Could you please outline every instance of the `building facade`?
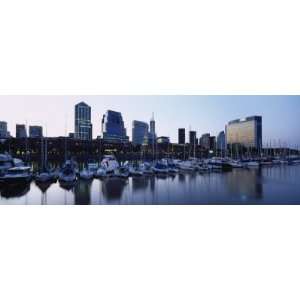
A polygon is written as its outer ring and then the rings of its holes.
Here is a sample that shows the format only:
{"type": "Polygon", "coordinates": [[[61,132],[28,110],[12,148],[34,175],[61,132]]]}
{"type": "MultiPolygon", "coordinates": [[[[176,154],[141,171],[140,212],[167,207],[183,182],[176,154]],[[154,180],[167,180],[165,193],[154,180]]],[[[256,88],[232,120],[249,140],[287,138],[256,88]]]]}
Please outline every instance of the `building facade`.
{"type": "Polygon", "coordinates": [[[205,133],[207,134],[203,134],[200,139],[200,144],[203,149],[208,150],[211,148],[211,144],[210,133],[205,133]]]}
{"type": "Polygon", "coordinates": [[[136,145],[142,145],[145,143],[147,143],[149,136],[148,138],[149,132],[149,126],[147,123],[140,121],[138,121],[134,120],[132,126],[132,143],[136,145]]]}
{"type": "Polygon", "coordinates": [[[186,143],[185,128],[179,128],[178,131],[178,144],[183,145],[186,143]]]}
{"type": "Polygon", "coordinates": [[[218,134],[217,141],[217,149],[223,151],[227,150],[226,149],[226,138],[225,133],[226,132],[222,131],[218,134]]]}
{"type": "Polygon", "coordinates": [[[27,138],[27,133],[26,126],[23,124],[16,124],[16,138],[27,138]]]}
{"type": "Polygon", "coordinates": [[[92,133],[91,112],[91,107],[85,103],[83,102],[79,102],[75,107],[75,130],[74,135],[75,139],[88,140],[92,140],[92,133]]]}
{"type": "Polygon", "coordinates": [[[43,130],[42,126],[29,126],[29,137],[32,138],[42,138],[43,136],[43,130]]]}
{"type": "Polygon", "coordinates": [[[104,141],[115,143],[114,142],[126,143],[130,141],[129,140],[121,113],[119,112],[108,110],[104,116],[103,114],[102,123],[102,137],[104,141]]]}
{"type": "Polygon", "coordinates": [[[226,143],[229,145],[238,144],[248,148],[254,148],[258,149],[262,148],[262,116],[252,116],[244,119],[241,119],[230,121],[226,127],[226,143]]]}
{"type": "Polygon", "coordinates": [[[0,121],[0,138],[8,138],[10,135],[7,129],[7,122],[3,121],[0,121]]]}
{"type": "Polygon", "coordinates": [[[197,135],[196,131],[190,131],[189,134],[189,141],[190,145],[195,145],[197,142],[197,135]]]}

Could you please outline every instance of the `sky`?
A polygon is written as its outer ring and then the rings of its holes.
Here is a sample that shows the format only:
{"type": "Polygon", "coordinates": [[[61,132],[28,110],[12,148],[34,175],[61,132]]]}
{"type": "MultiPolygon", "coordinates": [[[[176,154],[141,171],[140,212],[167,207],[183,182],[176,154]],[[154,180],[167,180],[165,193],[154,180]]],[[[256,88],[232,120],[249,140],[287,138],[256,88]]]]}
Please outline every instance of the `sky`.
{"type": "Polygon", "coordinates": [[[131,138],[132,121],[137,120],[149,122],[153,112],[156,120],[157,134],[161,136],[170,136],[172,142],[177,142],[178,128],[184,127],[188,129],[196,130],[198,138],[203,133],[209,133],[216,135],[223,130],[229,121],[254,115],[261,115],[263,119],[263,134],[264,144],[272,142],[272,144],[287,144],[293,146],[300,145],[300,96],[85,96],[0,96],[1,107],[0,112],[0,120],[8,122],[8,129],[15,137],[15,124],[41,125],[47,129],[47,136],[61,136],[74,131],[74,105],[79,102],[84,101],[92,107],[93,137],[100,135],[101,129],[101,118],[107,109],[121,111],[127,129],[127,133],[131,138]]]}

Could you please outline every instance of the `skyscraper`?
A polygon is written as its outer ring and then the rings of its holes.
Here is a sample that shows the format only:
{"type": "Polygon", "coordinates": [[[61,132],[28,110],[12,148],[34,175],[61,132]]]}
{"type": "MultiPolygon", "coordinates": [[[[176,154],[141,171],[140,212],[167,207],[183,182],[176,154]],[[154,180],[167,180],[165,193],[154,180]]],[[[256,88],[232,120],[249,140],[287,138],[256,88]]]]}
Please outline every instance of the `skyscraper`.
{"type": "Polygon", "coordinates": [[[150,121],[150,134],[154,137],[156,138],[156,125],[154,117],[154,115],[153,113],[152,119],[150,121]]]}
{"type": "Polygon", "coordinates": [[[26,126],[23,124],[16,124],[16,138],[27,138],[27,133],[26,126]]]}
{"type": "Polygon", "coordinates": [[[195,145],[196,143],[197,138],[196,133],[197,135],[196,131],[190,131],[189,134],[189,141],[190,145],[195,145]]]}
{"type": "Polygon", "coordinates": [[[3,121],[0,121],[0,138],[8,138],[9,136],[9,134],[7,130],[7,122],[3,121]]]}
{"type": "Polygon", "coordinates": [[[149,125],[147,123],[139,121],[134,120],[133,122],[132,133],[132,140],[133,144],[137,145],[141,145],[144,144],[145,141],[148,140],[149,129],[149,125]]]}
{"type": "Polygon", "coordinates": [[[148,135],[147,144],[149,145],[153,145],[153,147],[156,143],[157,136],[156,133],[156,125],[154,117],[154,113],[150,121],[150,130],[148,135]]]}
{"type": "Polygon", "coordinates": [[[127,135],[126,130],[122,116],[123,115],[119,112],[108,110],[104,116],[103,114],[102,123],[102,136],[105,141],[110,142],[116,142],[125,143],[129,141],[129,139],[127,135]]]}
{"type": "Polygon", "coordinates": [[[211,144],[210,133],[205,133],[207,134],[203,134],[200,139],[200,143],[201,147],[207,150],[209,150],[211,148],[211,144]]]}
{"type": "Polygon", "coordinates": [[[179,128],[178,131],[178,144],[184,145],[186,142],[185,132],[185,128],[179,128]]]}
{"type": "Polygon", "coordinates": [[[76,139],[87,140],[92,140],[92,133],[91,112],[91,107],[85,103],[83,102],[79,102],[75,107],[75,131],[74,135],[76,139]]]}
{"type": "Polygon", "coordinates": [[[43,136],[43,130],[42,126],[29,126],[29,137],[32,138],[42,138],[43,136]]]}
{"type": "Polygon", "coordinates": [[[241,119],[230,121],[226,127],[226,141],[228,145],[239,144],[245,147],[255,148],[258,149],[262,147],[262,116],[252,116],[244,119],[241,119]]]}
{"type": "Polygon", "coordinates": [[[225,151],[226,149],[226,140],[225,133],[226,132],[222,131],[218,134],[217,141],[217,149],[220,150],[225,151]]]}

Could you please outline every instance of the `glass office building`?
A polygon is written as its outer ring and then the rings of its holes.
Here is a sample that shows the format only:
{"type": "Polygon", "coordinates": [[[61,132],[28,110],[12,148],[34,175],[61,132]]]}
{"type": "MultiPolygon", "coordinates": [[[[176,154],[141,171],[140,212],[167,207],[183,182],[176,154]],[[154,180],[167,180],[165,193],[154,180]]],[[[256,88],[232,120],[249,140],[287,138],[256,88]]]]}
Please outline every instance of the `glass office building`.
{"type": "Polygon", "coordinates": [[[226,139],[225,132],[223,131],[221,131],[218,136],[217,139],[217,149],[220,150],[225,150],[226,148],[226,139]]]}
{"type": "Polygon", "coordinates": [[[6,138],[10,135],[9,134],[7,130],[7,122],[3,121],[0,121],[0,138],[6,138]]]}
{"type": "Polygon", "coordinates": [[[124,123],[122,116],[123,115],[119,112],[108,110],[104,116],[103,114],[102,123],[102,139],[108,142],[125,143],[129,141],[124,123]]]}
{"type": "Polygon", "coordinates": [[[43,130],[42,126],[29,126],[29,137],[32,138],[42,138],[43,136],[43,130]]]}
{"type": "Polygon", "coordinates": [[[75,131],[74,136],[76,139],[87,140],[92,140],[92,133],[91,112],[91,107],[86,104],[87,103],[81,102],[75,106],[75,131]]]}
{"type": "Polygon", "coordinates": [[[133,144],[138,145],[142,145],[148,141],[149,127],[149,126],[147,123],[135,120],[134,122],[133,120],[132,135],[132,140],[133,144]]]}
{"type": "Polygon", "coordinates": [[[16,124],[16,138],[27,138],[27,133],[26,126],[23,124],[16,124]]]}
{"type": "Polygon", "coordinates": [[[238,144],[247,147],[259,149],[262,147],[262,116],[252,116],[244,119],[241,119],[230,121],[226,127],[226,141],[228,145],[238,144]]]}
{"type": "Polygon", "coordinates": [[[178,144],[183,145],[186,143],[185,128],[179,128],[178,131],[178,144]]]}

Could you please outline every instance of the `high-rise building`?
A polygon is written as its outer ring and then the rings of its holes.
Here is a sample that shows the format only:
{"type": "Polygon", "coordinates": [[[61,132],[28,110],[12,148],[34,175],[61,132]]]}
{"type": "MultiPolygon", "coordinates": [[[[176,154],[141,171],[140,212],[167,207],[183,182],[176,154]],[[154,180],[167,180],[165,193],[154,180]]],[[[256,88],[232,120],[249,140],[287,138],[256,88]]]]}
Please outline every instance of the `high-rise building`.
{"type": "Polygon", "coordinates": [[[203,134],[200,139],[200,143],[201,147],[207,150],[209,150],[211,147],[211,143],[210,134],[208,133],[204,134],[203,134]]]}
{"type": "Polygon", "coordinates": [[[157,140],[156,129],[156,123],[154,118],[154,114],[153,113],[152,118],[150,121],[150,130],[148,134],[148,138],[146,140],[146,144],[155,146],[157,140]]]}
{"type": "Polygon", "coordinates": [[[154,117],[154,115],[153,113],[152,119],[150,121],[150,134],[154,136],[155,138],[156,136],[156,125],[154,117]]]}
{"type": "Polygon", "coordinates": [[[42,126],[29,126],[29,137],[32,138],[42,138],[43,136],[43,130],[42,126]]]}
{"type": "Polygon", "coordinates": [[[186,143],[185,130],[185,128],[179,128],[178,131],[178,144],[183,145],[186,143]]]}
{"type": "Polygon", "coordinates": [[[209,150],[214,150],[215,152],[216,148],[216,137],[214,136],[210,136],[210,145],[209,150]]]}
{"type": "Polygon", "coordinates": [[[27,133],[26,126],[23,124],[16,124],[16,138],[27,138],[27,133]]]}
{"type": "Polygon", "coordinates": [[[7,122],[3,121],[0,121],[0,138],[8,138],[9,136],[9,132],[7,130],[7,122]]]}
{"type": "Polygon", "coordinates": [[[132,140],[133,144],[137,145],[141,145],[145,143],[146,140],[148,140],[149,129],[149,125],[147,123],[139,121],[134,120],[133,122],[132,129],[132,140]]]}
{"type": "Polygon", "coordinates": [[[102,123],[102,136],[104,140],[108,142],[125,143],[129,141],[129,139],[127,135],[126,130],[122,116],[123,115],[119,112],[108,110],[104,116],[103,114],[102,123]]]}
{"type": "Polygon", "coordinates": [[[220,150],[225,151],[226,149],[226,140],[225,133],[226,132],[222,131],[218,134],[217,141],[217,149],[220,150]]]}
{"type": "Polygon", "coordinates": [[[254,148],[258,149],[262,147],[262,116],[252,116],[244,119],[241,119],[230,121],[226,127],[226,141],[228,145],[238,144],[245,147],[254,148]]]}
{"type": "Polygon", "coordinates": [[[190,145],[195,145],[197,140],[197,136],[195,135],[197,135],[196,131],[190,131],[189,134],[189,141],[190,145]]]}
{"type": "Polygon", "coordinates": [[[74,136],[76,139],[87,140],[92,140],[92,133],[91,112],[91,107],[85,103],[83,102],[79,102],[75,107],[75,129],[74,136]]]}

